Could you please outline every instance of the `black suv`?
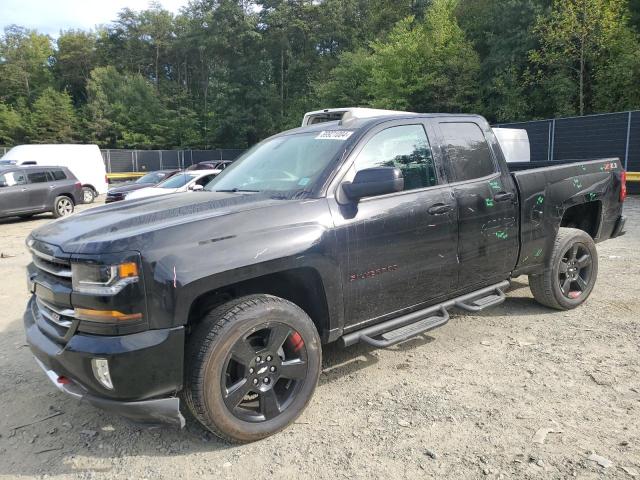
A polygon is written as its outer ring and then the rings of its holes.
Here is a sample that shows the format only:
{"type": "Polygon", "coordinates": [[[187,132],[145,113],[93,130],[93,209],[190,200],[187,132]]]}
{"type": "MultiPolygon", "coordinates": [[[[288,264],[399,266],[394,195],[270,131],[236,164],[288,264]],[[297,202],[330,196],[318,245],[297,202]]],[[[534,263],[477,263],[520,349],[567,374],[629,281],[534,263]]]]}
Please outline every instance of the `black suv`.
{"type": "Polygon", "coordinates": [[[0,218],[5,217],[18,216],[22,218],[28,218],[38,213],[51,212],[56,218],[68,215],[74,211],[74,206],[83,199],[81,183],[77,179],[67,168],[59,167],[11,166],[7,167],[0,167],[0,218]]]}

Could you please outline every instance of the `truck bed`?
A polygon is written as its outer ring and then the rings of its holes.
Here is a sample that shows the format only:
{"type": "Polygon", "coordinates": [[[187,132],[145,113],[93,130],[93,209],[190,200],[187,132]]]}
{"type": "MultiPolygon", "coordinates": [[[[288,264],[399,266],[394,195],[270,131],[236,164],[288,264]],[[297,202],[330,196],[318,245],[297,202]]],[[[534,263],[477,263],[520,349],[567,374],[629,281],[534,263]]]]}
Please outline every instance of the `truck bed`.
{"type": "Polygon", "coordinates": [[[591,233],[596,242],[608,239],[611,235],[622,209],[622,204],[619,200],[622,167],[619,158],[607,158],[597,160],[572,162],[555,166],[537,167],[526,169],[525,164],[516,164],[517,171],[511,173],[516,183],[520,201],[520,235],[521,245],[516,272],[523,273],[534,271],[544,264],[546,253],[550,251],[559,226],[577,226],[570,224],[561,224],[565,211],[585,204],[584,211],[597,211],[597,228],[591,233]]]}

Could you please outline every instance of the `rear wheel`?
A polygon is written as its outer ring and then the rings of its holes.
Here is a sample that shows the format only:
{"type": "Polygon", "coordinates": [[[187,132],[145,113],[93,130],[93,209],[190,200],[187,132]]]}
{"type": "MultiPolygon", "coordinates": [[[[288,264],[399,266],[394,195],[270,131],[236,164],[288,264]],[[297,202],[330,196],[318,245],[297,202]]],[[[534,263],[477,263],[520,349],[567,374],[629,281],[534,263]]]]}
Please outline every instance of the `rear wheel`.
{"type": "Polygon", "coordinates": [[[82,192],[83,190],[83,203],[88,204],[93,203],[93,200],[94,202],[96,196],[96,192],[90,187],[83,187],[82,192]]]}
{"type": "Polygon", "coordinates": [[[584,231],[571,228],[560,228],[552,252],[548,259],[543,274],[529,275],[529,284],[535,299],[540,303],[555,309],[566,310],[574,308],[581,304],[588,298],[592,291],[596,281],[598,270],[598,259],[596,247],[592,238],[584,231]]]}
{"type": "Polygon", "coordinates": [[[184,397],[193,415],[209,430],[225,440],[235,442],[250,442],[269,436],[283,429],[295,420],[308,404],[315,390],[321,368],[321,351],[318,333],[313,323],[303,310],[287,300],[267,295],[252,295],[234,300],[211,311],[198,326],[190,338],[187,348],[187,367],[184,397]]]}
{"type": "Polygon", "coordinates": [[[55,199],[53,213],[54,217],[58,218],[67,216],[74,212],[74,203],[72,199],[66,196],[60,196],[55,199]]]}

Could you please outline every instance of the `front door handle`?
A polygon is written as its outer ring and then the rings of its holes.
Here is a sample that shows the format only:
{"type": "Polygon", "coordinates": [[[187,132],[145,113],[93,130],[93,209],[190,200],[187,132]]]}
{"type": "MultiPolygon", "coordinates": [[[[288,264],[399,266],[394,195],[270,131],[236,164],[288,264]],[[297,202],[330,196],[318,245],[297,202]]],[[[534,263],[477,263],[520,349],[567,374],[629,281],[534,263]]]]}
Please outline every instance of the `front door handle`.
{"type": "Polygon", "coordinates": [[[506,192],[502,191],[495,194],[493,198],[495,202],[509,201],[514,199],[515,197],[515,193],[513,192],[506,192]]]}
{"type": "Polygon", "coordinates": [[[427,210],[429,214],[434,215],[441,215],[449,212],[454,208],[449,204],[439,203],[432,206],[427,210]]]}

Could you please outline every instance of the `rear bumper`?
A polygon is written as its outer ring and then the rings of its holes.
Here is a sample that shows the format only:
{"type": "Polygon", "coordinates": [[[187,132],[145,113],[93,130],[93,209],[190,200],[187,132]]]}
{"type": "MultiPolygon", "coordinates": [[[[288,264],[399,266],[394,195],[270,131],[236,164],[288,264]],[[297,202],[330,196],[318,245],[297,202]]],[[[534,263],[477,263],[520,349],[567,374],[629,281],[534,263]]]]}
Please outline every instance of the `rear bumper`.
{"type": "Polygon", "coordinates": [[[51,339],[42,332],[35,321],[31,300],[23,317],[28,344],[38,363],[56,387],[72,397],[84,400],[100,408],[117,413],[140,423],[166,423],[184,426],[184,419],[180,413],[177,393],[182,387],[184,344],[184,329],[180,327],[171,329],[153,330],[123,336],[107,336],[76,334],[63,346],[51,339]],[[95,358],[107,359],[114,388],[110,390],[104,387],[95,377],[91,362],[95,358]],[[58,381],[58,377],[64,377],[70,381],[63,384],[58,381]]]}
{"type": "Polygon", "coordinates": [[[612,238],[618,237],[623,235],[626,233],[624,229],[626,221],[626,217],[622,215],[617,219],[617,220],[614,227],[611,237],[612,238]]]}

